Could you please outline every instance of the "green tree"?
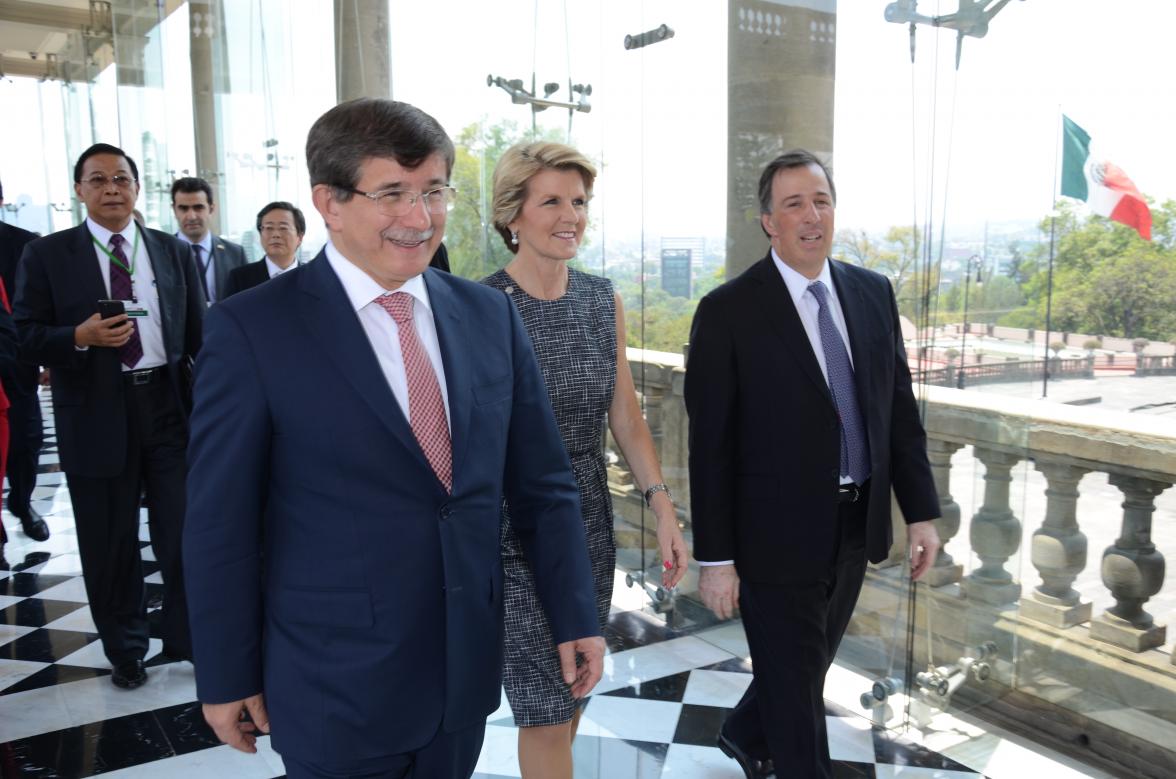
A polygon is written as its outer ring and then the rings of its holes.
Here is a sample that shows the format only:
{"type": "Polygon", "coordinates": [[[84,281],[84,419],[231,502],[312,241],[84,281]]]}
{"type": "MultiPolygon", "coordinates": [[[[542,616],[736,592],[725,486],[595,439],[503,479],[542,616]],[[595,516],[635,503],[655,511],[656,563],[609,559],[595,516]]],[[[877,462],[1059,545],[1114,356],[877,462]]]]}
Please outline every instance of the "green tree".
{"type": "MultiPolygon", "coordinates": [[[[1055,251],[1052,290],[1051,330],[1166,340],[1176,335],[1176,311],[1171,304],[1176,298],[1176,200],[1152,206],[1153,241],[1144,241],[1135,230],[1096,215],[1081,217],[1074,202],[1059,202],[1053,223],[1055,251]]],[[[999,320],[1009,326],[1040,327],[1044,324],[1049,287],[1048,270],[1049,243],[1047,239],[1026,254],[1038,269],[1020,286],[1027,303],[999,320]]],[[[1048,216],[1039,226],[1044,236],[1048,236],[1051,226],[1048,216]]]]}
{"type": "MultiPolygon", "coordinates": [[[[465,127],[455,138],[455,161],[451,182],[458,191],[457,201],[447,220],[445,240],[453,273],[467,278],[479,279],[506,265],[513,256],[492,224],[492,178],[494,169],[503,153],[514,144],[536,138],[529,129],[520,128],[514,121],[506,120],[494,123],[474,123],[465,127]]],[[[540,140],[565,140],[554,131],[540,132],[540,140]]]]}

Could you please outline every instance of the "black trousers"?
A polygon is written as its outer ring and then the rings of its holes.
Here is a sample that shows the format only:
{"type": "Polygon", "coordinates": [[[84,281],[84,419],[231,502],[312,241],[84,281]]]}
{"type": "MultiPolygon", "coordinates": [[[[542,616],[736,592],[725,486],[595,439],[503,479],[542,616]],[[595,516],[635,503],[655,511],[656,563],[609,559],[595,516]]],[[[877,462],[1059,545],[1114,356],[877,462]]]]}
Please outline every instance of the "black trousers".
{"type": "Polygon", "coordinates": [[[485,726],[484,722],[451,734],[440,729],[431,742],[415,752],[393,756],[371,763],[367,761],[347,761],[340,756],[333,759],[338,761],[326,765],[299,761],[283,756],[287,779],[469,779],[473,772],[484,740],[485,726]]]}
{"type": "Polygon", "coordinates": [[[187,431],[183,413],[166,376],[150,384],[125,388],[127,415],[127,454],[124,470],[114,478],[95,478],[66,473],[73,508],[84,579],[91,612],[107,657],[113,665],[144,658],[148,647],[149,632],[144,599],[144,586],[138,534],[141,493],[146,490],[151,543],[162,574],[164,590],[161,627],[165,651],[176,655],[191,656],[191,650],[180,546],[185,510],[186,458],[187,431]]]}
{"type": "Polygon", "coordinates": [[[772,758],[778,776],[817,778],[833,777],[828,749],[823,692],[825,677],[851,617],[863,582],[866,565],[865,534],[866,500],[839,505],[836,548],[830,556],[831,564],[819,580],[784,584],[741,581],[740,608],[753,664],[753,681],[723,726],[724,733],[756,759],[772,758]]]}
{"type": "Polygon", "coordinates": [[[15,516],[25,521],[30,520],[30,501],[36,481],[40,452],[43,444],[42,415],[35,382],[30,388],[22,385],[9,391],[10,407],[8,411],[10,440],[6,474],[9,484],[7,508],[15,516]]]}

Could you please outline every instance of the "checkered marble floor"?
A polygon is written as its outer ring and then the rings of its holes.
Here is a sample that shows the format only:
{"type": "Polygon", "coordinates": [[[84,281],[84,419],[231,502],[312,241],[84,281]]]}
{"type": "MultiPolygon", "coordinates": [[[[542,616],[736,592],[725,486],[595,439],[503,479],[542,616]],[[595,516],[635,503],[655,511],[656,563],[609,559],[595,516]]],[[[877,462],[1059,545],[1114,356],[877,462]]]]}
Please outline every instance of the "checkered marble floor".
{"type": "MultiPolygon", "coordinates": [[[[166,662],[157,636],[150,641],[148,684],[131,692],[114,688],[86,603],[70,503],[62,474],[57,471],[56,443],[49,429],[33,506],[50,525],[51,539],[38,544],[25,537],[16,518],[2,514],[10,539],[4,551],[12,570],[0,570],[0,777],[86,777],[101,773],[114,777],[271,779],[285,775],[281,760],[264,737],[258,741],[259,755],[247,755],[219,745],[201,718],[191,664],[166,662]]],[[[691,601],[680,599],[669,618],[653,614],[642,591],[625,587],[624,576],[618,572],[613,611],[606,633],[609,649],[603,678],[585,708],[574,747],[576,776],[606,779],[741,779],[740,769],[714,746],[720,724],[749,683],[751,667],[739,624],[720,624],[691,601]]],[[[830,745],[838,777],[971,778],[1103,776],[1025,742],[971,723],[959,722],[950,734],[902,735],[876,728],[848,707],[854,694],[867,686],[847,669],[835,667],[826,690],[830,745]],[[843,687],[849,696],[829,692],[843,687]]],[[[480,779],[518,778],[517,731],[504,697],[501,707],[488,720],[485,743],[475,774],[480,779]]],[[[140,529],[149,599],[162,588],[144,523],[140,529]]]]}

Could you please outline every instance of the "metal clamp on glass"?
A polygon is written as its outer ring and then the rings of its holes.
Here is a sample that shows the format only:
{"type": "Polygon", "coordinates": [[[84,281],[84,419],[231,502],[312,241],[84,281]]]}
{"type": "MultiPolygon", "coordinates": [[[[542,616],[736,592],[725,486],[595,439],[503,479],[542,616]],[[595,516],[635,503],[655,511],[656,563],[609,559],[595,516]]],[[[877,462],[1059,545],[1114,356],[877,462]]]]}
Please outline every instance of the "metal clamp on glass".
{"type": "Polygon", "coordinates": [[[644,491],[643,496],[646,505],[651,508],[651,501],[653,496],[659,492],[665,492],[672,502],[672,495],[668,487],[665,483],[659,483],[657,484],[653,484],[644,491]]]}

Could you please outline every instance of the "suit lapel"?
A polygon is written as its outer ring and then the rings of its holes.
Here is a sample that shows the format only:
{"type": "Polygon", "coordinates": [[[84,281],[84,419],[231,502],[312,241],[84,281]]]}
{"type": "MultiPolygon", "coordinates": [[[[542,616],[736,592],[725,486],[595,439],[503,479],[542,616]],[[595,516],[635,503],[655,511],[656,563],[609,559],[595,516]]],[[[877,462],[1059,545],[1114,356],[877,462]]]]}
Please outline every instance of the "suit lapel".
{"type": "Polygon", "coordinates": [[[429,269],[425,271],[424,279],[428,290],[443,363],[450,416],[451,440],[454,485],[456,489],[458,479],[462,471],[460,467],[467,451],[468,433],[471,411],[470,405],[471,387],[471,356],[467,345],[471,341],[466,336],[460,306],[456,300],[449,277],[440,271],[429,269]]]}
{"type": "MultiPolygon", "coordinates": [[[[858,388],[859,401],[863,400],[860,388],[864,382],[856,377],[866,377],[869,373],[870,350],[866,346],[868,329],[865,320],[868,310],[863,290],[859,282],[837,262],[830,260],[830,270],[834,283],[846,324],[854,368],[855,382],[858,388]]],[[[860,402],[859,405],[864,409],[866,405],[860,402]]]]}
{"type": "Polygon", "coordinates": [[[321,347],[324,354],[335,363],[338,375],[345,377],[382,423],[424,467],[432,471],[380,367],[367,335],[354,310],[338,277],[320,250],[321,261],[310,263],[298,278],[299,296],[297,302],[299,313],[311,336],[321,347]]]}
{"type": "Polygon", "coordinates": [[[778,337],[785,345],[802,371],[832,407],[833,402],[831,393],[788,289],[770,255],[747,271],[759,281],[759,304],[765,317],[778,337]]]}
{"type": "Polygon", "coordinates": [[[97,259],[94,237],[84,222],[75,228],[76,232],[72,240],[75,257],[89,258],[89,261],[81,263],[78,274],[78,280],[82,287],[82,295],[87,299],[95,301],[110,297],[106,281],[102,276],[101,267],[97,259]]]}
{"type": "Polygon", "coordinates": [[[216,297],[218,301],[224,298],[228,276],[231,270],[228,266],[229,259],[225,245],[219,236],[211,235],[211,249],[214,272],[214,281],[216,297]]]}

